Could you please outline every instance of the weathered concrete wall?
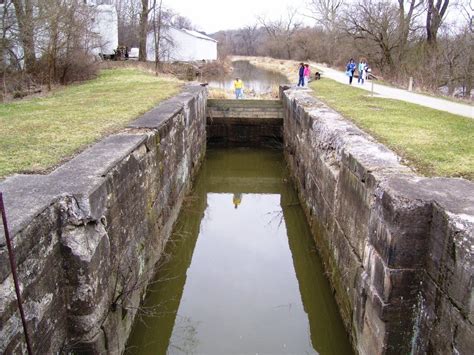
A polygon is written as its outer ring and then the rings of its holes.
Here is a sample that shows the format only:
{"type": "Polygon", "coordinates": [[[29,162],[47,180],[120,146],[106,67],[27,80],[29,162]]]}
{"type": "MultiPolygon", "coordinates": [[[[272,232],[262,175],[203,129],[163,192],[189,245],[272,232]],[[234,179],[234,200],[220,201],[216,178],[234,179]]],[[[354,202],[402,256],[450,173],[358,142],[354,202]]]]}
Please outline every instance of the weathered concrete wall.
{"type": "MultiPolygon", "coordinates": [[[[121,353],[147,283],[161,254],[185,195],[205,153],[206,144],[205,117],[207,94],[204,88],[192,86],[179,95],[163,103],[129,125],[128,129],[102,140],[47,176],[31,175],[17,175],[9,178],[0,184],[0,189],[4,194],[18,267],[30,335],[33,341],[34,352],[40,354],[53,353],[63,350],[73,350],[88,353],[121,353]]],[[[26,351],[15,299],[3,232],[0,237],[0,353],[22,353],[26,351]]]]}
{"type": "Polygon", "coordinates": [[[427,178],[418,176],[400,163],[396,155],[335,112],[311,96],[309,90],[286,90],[282,96],[285,112],[284,127],[285,155],[297,185],[301,200],[320,250],[346,326],[351,335],[355,349],[362,354],[448,354],[471,354],[474,350],[473,308],[474,301],[473,290],[474,183],[461,179],[427,178]]]}
{"type": "Polygon", "coordinates": [[[208,144],[212,146],[248,146],[259,147],[263,146],[274,147],[281,147],[282,143],[283,119],[283,108],[280,100],[223,100],[209,99],[207,106],[207,132],[208,144]]]}

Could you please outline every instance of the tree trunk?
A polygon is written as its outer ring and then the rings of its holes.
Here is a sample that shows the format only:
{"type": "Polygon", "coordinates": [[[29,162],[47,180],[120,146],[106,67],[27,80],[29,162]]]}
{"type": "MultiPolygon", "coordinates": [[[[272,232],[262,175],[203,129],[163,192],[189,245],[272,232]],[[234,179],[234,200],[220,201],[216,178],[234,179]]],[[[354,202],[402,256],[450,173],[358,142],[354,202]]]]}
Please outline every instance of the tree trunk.
{"type": "Polygon", "coordinates": [[[143,61],[143,62],[147,60],[147,48],[146,41],[147,43],[148,25],[148,16],[150,11],[149,7],[148,0],[141,0],[142,6],[142,12],[140,13],[139,34],[139,61],[143,61]]]}
{"type": "MultiPolygon", "coordinates": [[[[154,38],[155,44],[154,42],[155,52],[155,75],[158,75],[158,71],[160,62],[160,44],[161,38],[162,16],[162,1],[164,0],[160,0],[158,14],[158,20],[157,22],[155,17],[154,20],[154,38]]],[[[156,2],[155,0],[154,7],[155,9],[154,12],[156,16],[156,2]]]]}
{"type": "Polygon", "coordinates": [[[443,18],[447,10],[449,4],[449,0],[437,0],[435,5],[434,0],[428,0],[428,5],[426,22],[427,40],[428,44],[435,45],[437,40],[437,34],[443,20],[443,18]]]}
{"type": "Polygon", "coordinates": [[[469,99],[471,96],[471,92],[473,87],[472,72],[474,66],[473,63],[472,57],[470,57],[468,62],[467,69],[465,72],[465,79],[464,77],[465,85],[465,90],[464,97],[469,99]]]}
{"type": "Polygon", "coordinates": [[[408,5],[409,5],[408,10],[405,14],[405,0],[398,0],[399,6],[399,27],[399,38],[398,61],[400,63],[402,63],[404,58],[408,41],[408,37],[410,32],[410,26],[411,26],[415,9],[422,5],[422,1],[418,0],[409,0],[408,5]]]}
{"type": "Polygon", "coordinates": [[[398,0],[399,6],[399,25],[398,23],[399,29],[399,48],[398,57],[400,63],[404,54],[408,35],[408,30],[405,18],[405,15],[404,0],[398,0]]]}
{"type": "Polygon", "coordinates": [[[447,86],[448,88],[448,95],[451,96],[453,95],[456,87],[456,83],[454,79],[454,65],[450,63],[449,65],[447,86]]]}
{"type": "Polygon", "coordinates": [[[15,8],[15,12],[18,23],[20,39],[23,47],[25,68],[29,72],[33,72],[36,62],[35,52],[34,33],[33,8],[32,0],[12,0],[15,8]]]}
{"type": "Polygon", "coordinates": [[[48,50],[48,83],[47,81],[48,91],[52,90],[51,89],[52,85],[56,78],[56,63],[58,47],[58,35],[59,37],[58,29],[58,25],[57,18],[53,18],[51,22],[51,28],[49,36],[49,40],[50,42],[48,50]]]}

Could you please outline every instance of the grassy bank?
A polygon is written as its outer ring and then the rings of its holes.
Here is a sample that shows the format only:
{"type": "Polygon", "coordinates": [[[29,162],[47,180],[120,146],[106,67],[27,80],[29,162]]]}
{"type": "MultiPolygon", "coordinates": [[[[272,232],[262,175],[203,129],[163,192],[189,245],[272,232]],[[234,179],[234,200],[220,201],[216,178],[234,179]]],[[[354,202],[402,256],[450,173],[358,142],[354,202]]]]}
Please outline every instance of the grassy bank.
{"type": "Polygon", "coordinates": [[[461,177],[474,180],[474,120],[402,101],[371,97],[367,91],[341,84],[329,79],[317,80],[309,85],[314,91],[314,95],[351,120],[364,130],[395,151],[404,159],[406,164],[414,168],[423,175],[432,176],[461,177]]]}
{"type": "MultiPolygon", "coordinates": [[[[324,78],[323,80],[311,82],[310,86],[314,91],[314,95],[355,123],[359,127],[399,154],[403,159],[405,164],[413,168],[421,174],[428,176],[463,177],[474,181],[474,120],[468,118],[397,100],[370,97],[370,93],[364,90],[339,83],[330,79],[324,78]]],[[[287,76],[290,82],[296,83],[298,62],[264,57],[239,57],[235,59],[248,60],[254,65],[271,70],[277,71],[287,76]]],[[[313,71],[321,69],[312,64],[313,71]]]]}
{"type": "Polygon", "coordinates": [[[0,105],[0,178],[18,172],[42,172],[54,166],[106,135],[119,130],[136,117],[152,108],[159,102],[179,92],[181,85],[179,81],[169,78],[157,77],[138,69],[119,69],[103,70],[97,79],[61,89],[43,98],[28,99],[0,105]]]}

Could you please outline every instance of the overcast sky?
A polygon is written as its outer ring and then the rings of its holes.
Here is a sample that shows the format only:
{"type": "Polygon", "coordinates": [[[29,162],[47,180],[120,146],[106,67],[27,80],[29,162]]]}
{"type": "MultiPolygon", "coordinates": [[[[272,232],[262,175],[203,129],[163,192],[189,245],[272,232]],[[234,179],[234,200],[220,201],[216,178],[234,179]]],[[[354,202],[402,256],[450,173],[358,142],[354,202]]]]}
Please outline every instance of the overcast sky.
{"type": "Polygon", "coordinates": [[[180,14],[190,19],[193,24],[199,29],[209,33],[213,33],[221,30],[241,28],[246,25],[255,24],[257,15],[264,15],[269,18],[275,19],[286,13],[287,7],[289,6],[301,8],[302,12],[306,11],[305,6],[306,0],[234,0],[163,0],[163,6],[174,9],[180,14]]]}
{"type": "MultiPolygon", "coordinates": [[[[287,14],[288,7],[298,8],[301,14],[308,14],[307,6],[308,0],[200,0],[163,0],[163,6],[173,9],[183,16],[189,18],[193,24],[199,30],[205,31],[206,33],[211,34],[220,30],[237,29],[249,25],[255,24],[257,16],[264,16],[269,19],[277,19],[287,14]]],[[[449,14],[446,23],[456,23],[465,20],[459,12],[450,4],[449,14]]],[[[300,19],[306,24],[310,25],[315,24],[308,17],[300,16],[300,19]]],[[[467,4],[469,1],[473,2],[474,0],[460,0],[467,4]]],[[[346,0],[346,4],[357,0],[346,0]]],[[[395,4],[397,0],[392,0],[395,4]]]]}

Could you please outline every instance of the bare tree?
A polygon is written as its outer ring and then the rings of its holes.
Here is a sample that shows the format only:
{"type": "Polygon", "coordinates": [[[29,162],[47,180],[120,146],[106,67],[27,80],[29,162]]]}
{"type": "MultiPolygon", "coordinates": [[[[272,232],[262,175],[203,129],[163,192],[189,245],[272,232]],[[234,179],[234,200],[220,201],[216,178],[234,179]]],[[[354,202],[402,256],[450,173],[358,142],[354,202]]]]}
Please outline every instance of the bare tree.
{"type": "Polygon", "coordinates": [[[436,43],[438,31],[446,14],[450,0],[446,0],[431,0],[427,0],[427,7],[426,26],[427,42],[432,45],[436,43]]]}
{"type": "Polygon", "coordinates": [[[155,6],[156,0],[153,0],[153,5],[150,6],[149,0],[141,0],[141,6],[142,4],[139,23],[139,61],[147,61],[147,45],[148,25],[149,13],[153,10],[155,6]]]}
{"type": "Polygon", "coordinates": [[[334,32],[337,28],[339,24],[341,15],[342,8],[344,3],[343,0],[309,0],[308,4],[308,8],[311,14],[307,16],[315,20],[315,22],[329,32],[334,32]]]}
{"type": "Polygon", "coordinates": [[[115,5],[117,10],[118,20],[118,27],[119,43],[133,47],[139,47],[139,27],[141,8],[141,3],[136,0],[115,0],[115,5]]]}
{"type": "Polygon", "coordinates": [[[462,39],[463,46],[465,54],[462,55],[461,66],[461,72],[463,89],[463,96],[469,98],[471,97],[471,92],[473,88],[474,58],[474,22],[473,20],[474,6],[471,2],[467,1],[463,1],[460,5],[460,9],[466,22],[463,32],[462,39]]]}
{"type": "Polygon", "coordinates": [[[19,36],[21,41],[24,54],[24,59],[25,67],[27,71],[33,71],[36,63],[35,49],[34,30],[34,11],[33,0],[12,0],[15,8],[16,18],[18,22],[19,36]]]}
{"type": "Polygon", "coordinates": [[[35,29],[38,36],[37,47],[38,55],[42,58],[39,63],[46,66],[46,80],[49,90],[54,82],[66,83],[70,74],[75,71],[75,75],[81,76],[80,72],[87,72],[86,66],[92,63],[91,50],[96,39],[96,35],[92,31],[92,19],[95,17],[94,12],[94,8],[84,5],[81,0],[38,0],[37,25],[35,29]]]}
{"type": "Polygon", "coordinates": [[[158,12],[158,16],[157,18],[156,9],[156,2],[153,7],[154,8],[153,13],[153,29],[154,38],[155,60],[155,73],[158,74],[158,70],[160,59],[160,46],[162,27],[162,4],[163,0],[159,0],[158,12]]]}
{"type": "Polygon", "coordinates": [[[383,72],[393,73],[395,69],[394,53],[398,46],[397,26],[398,22],[398,11],[394,4],[386,0],[376,1],[378,0],[363,0],[352,6],[354,7],[347,13],[345,20],[347,33],[357,41],[361,41],[363,45],[362,50],[369,56],[377,61],[380,68],[383,72]]]}
{"type": "Polygon", "coordinates": [[[258,21],[263,27],[272,40],[269,44],[276,56],[282,56],[282,55],[288,59],[292,59],[292,52],[294,45],[293,41],[296,33],[301,26],[301,22],[297,19],[298,11],[294,8],[288,8],[287,11],[286,18],[281,18],[278,20],[273,21],[267,19],[263,16],[258,17],[258,21]],[[282,45],[284,49],[282,54],[279,49],[282,45]]]}
{"type": "Polygon", "coordinates": [[[250,25],[246,26],[240,30],[238,35],[239,35],[242,41],[243,47],[243,54],[252,56],[256,55],[257,51],[257,43],[258,37],[257,28],[257,24],[255,24],[251,26],[250,25]]]}
{"type": "Polygon", "coordinates": [[[6,0],[3,5],[1,16],[1,25],[2,31],[0,41],[0,58],[3,74],[5,74],[7,67],[13,67],[16,69],[20,69],[20,57],[17,49],[19,45],[17,35],[17,23],[15,15],[15,11],[11,0],[6,0]]]}
{"type": "Polygon", "coordinates": [[[323,62],[328,61],[327,51],[332,44],[328,43],[329,47],[324,43],[328,35],[323,30],[319,28],[314,28],[306,27],[299,30],[295,36],[294,42],[296,47],[295,52],[294,58],[296,59],[305,61],[311,59],[317,59],[323,62]]]}
{"type": "Polygon", "coordinates": [[[413,28],[413,22],[415,18],[421,14],[421,10],[423,6],[424,0],[398,0],[398,11],[399,15],[398,26],[399,37],[398,60],[401,63],[405,54],[409,36],[410,32],[413,28]]]}

